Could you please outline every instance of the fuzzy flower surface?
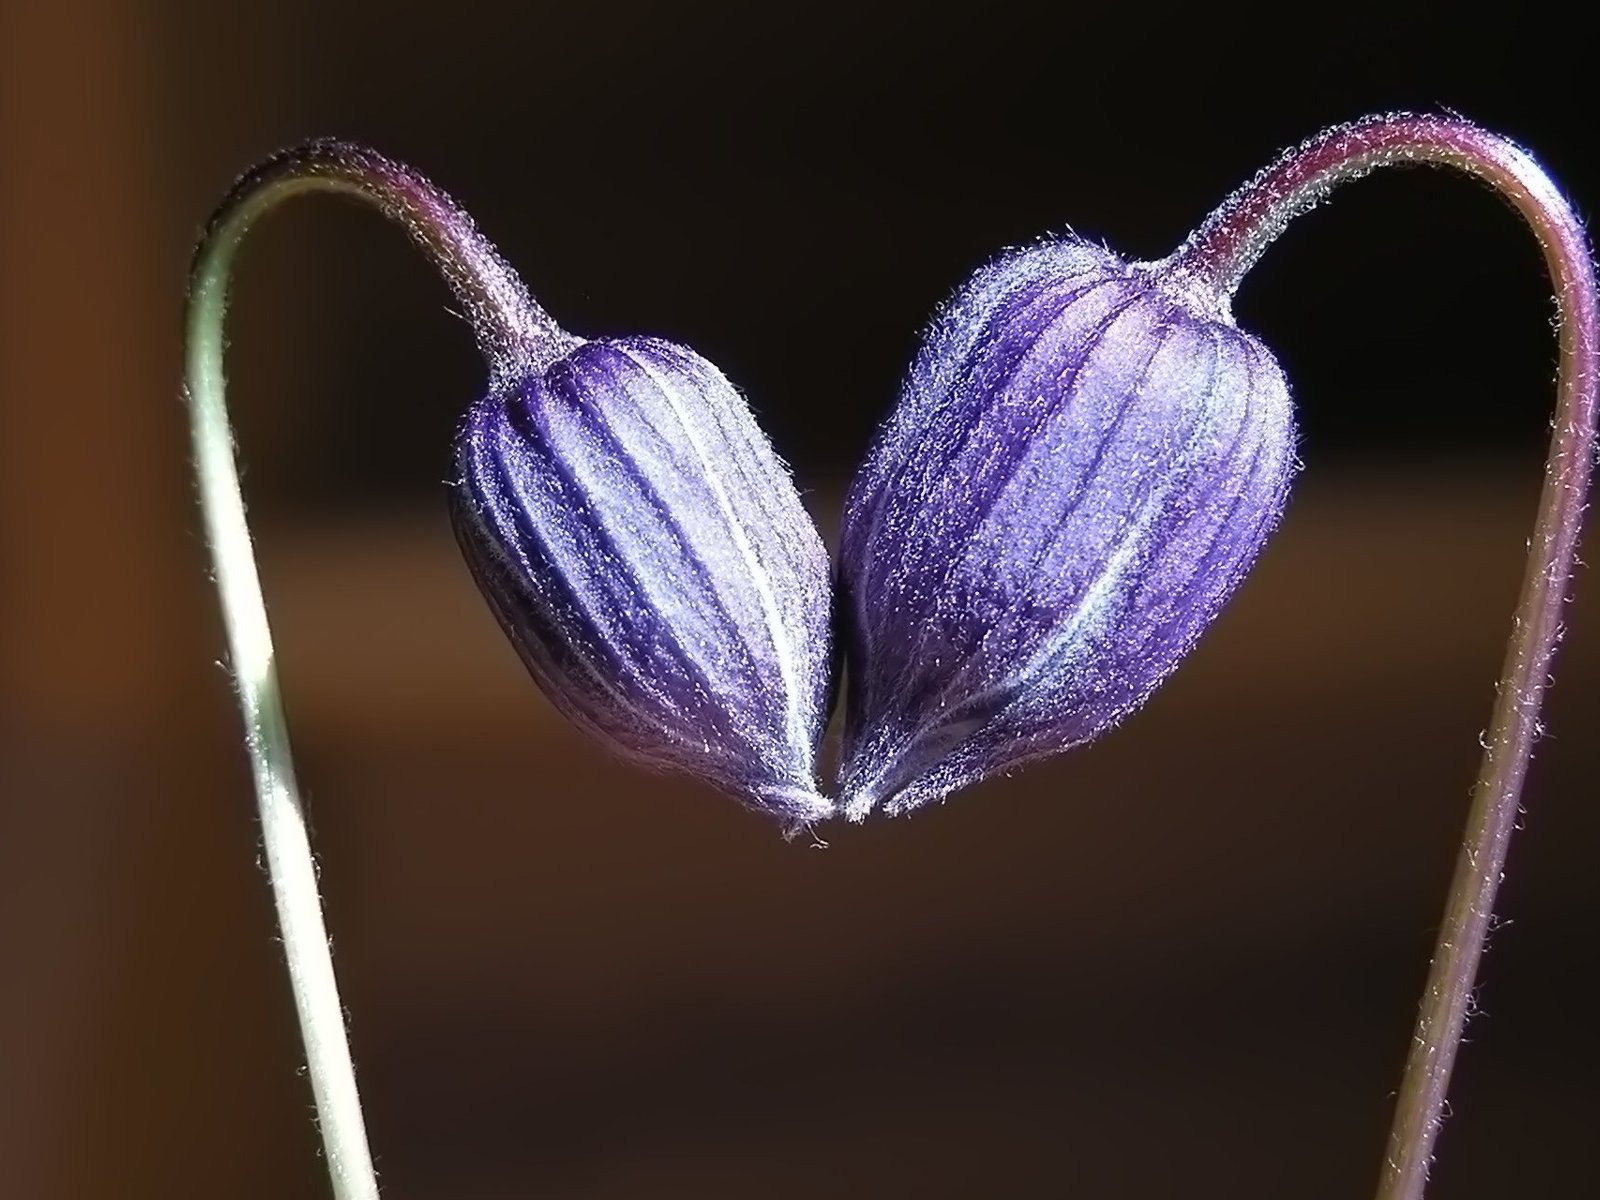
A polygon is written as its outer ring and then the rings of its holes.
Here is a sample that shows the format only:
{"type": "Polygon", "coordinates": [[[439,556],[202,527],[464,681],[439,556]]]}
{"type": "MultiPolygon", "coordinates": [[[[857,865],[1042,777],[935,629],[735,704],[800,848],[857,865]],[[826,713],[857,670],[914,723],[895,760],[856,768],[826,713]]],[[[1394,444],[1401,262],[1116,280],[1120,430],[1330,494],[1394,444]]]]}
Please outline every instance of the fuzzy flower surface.
{"type": "Polygon", "coordinates": [[[1282,511],[1295,464],[1293,415],[1284,377],[1265,346],[1235,326],[1224,305],[1153,264],[1131,264],[1083,240],[1065,237],[1006,255],[974,276],[935,319],[892,413],[847,495],[840,571],[849,696],[838,798],[847,816],[907,812],[996,772],[1091,740],[1141,704],[1177,665],[1241,580],[1282,511]]]}
{"type": "Polygon", "coordinates": [[[817,783],[817,755],[833,693],[830,563],[820,537],[789,476],[742,398],[717,368],[689,349],[652,338],[584,341],[552,363],[499,386],[471,408],[457,435],[452,514],[460,545],[497,618],[537,683],[562,712],[624,756],[649,766],[694,773],[755,809],[793,825],[832,815],[817,783]]]}

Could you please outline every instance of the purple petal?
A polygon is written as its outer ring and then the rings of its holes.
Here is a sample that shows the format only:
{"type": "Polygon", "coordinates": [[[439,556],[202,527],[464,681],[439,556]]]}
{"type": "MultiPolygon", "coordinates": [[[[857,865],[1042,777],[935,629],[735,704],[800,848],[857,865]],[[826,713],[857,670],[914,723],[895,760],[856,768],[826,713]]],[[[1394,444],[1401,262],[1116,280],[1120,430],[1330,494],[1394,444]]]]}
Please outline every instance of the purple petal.
{"type": "Polygon", "coordinates": [[[459,541],[492,607],[536,681],[563,712],[620,753],[648,765],[693,772],[758,809],[791,821],[817,820],[832,811],[816,786],[816,758],[831,695],[830,582],[826,551],[791,481],[738,393],[711,364],[684,348],[646,338],[586,343],[542,373],[473,406],[457,440],[460,483],[452,505],[459,541]]]}
{"type": "Polygon", "coordinates": [[[847,814],[859,820],[875,807],[905,812],[994,772],[1092,739],[1138,706],[1176,665],[1237,585],[1280,515],[1294,467],[1292,412],[1283,376],[1261,343],[1164,285],[1149,267],[1128,265],[1080,241],[1067,239],[1013,254],[982,271],[941,313],[903,388],[899,405],[854,483],[845,510],[841,575],[851,664],[841,796],[847,814]]]}

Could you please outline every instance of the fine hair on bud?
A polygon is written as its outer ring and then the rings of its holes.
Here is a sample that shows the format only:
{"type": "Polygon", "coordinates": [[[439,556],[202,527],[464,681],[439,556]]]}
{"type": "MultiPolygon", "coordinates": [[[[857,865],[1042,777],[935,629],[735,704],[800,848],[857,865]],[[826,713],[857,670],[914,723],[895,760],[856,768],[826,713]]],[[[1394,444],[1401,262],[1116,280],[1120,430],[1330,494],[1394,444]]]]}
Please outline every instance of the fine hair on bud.
{"type": "Polygon", "coordinates": [[[688,349],[648,337],[586,341],[557,361],[488,394],[470,409],[457,437],[458,483],[451,494],[454,525],[469,566],[529,672],[558,709],[621,755],[649,766],[689,772],[791,827],[830,816],[833,807],[817,789],[817,756],[833,692],[830,565],[820,537],[791,480],[739,393],[712,364],[688,349]]]}
{"type": "Polygon", "coordinates": [[[843,523],[841,577],[848,692],[839,799],[846,815],[859,820],[875,809],[903,813],[1008,767],[1090,741],[1141,704],[1180,661],[1242,579],[1282,511],[1295,464],[1293,415],[1284,376],[1268,349],[1233,324],[1224,303],[1152,264],[1129,263],[1090,243],[1069,236],[1007,254],[975,275],[937,315],[904,383],[900,398],[849,491],[843,523]]]}

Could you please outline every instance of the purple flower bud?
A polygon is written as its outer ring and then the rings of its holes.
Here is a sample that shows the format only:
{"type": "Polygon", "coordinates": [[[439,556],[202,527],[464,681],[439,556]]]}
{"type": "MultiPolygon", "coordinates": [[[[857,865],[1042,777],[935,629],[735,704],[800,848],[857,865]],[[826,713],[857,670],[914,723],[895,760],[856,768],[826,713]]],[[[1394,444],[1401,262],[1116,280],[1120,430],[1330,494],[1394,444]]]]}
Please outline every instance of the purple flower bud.
{"type": "Polygon", "coordinates": [[[698,774],[752,807],[794,824],[830,816],[833,807],[817,792],[816,759],[832,693],[830,570],[826,551],[790,479],[739,394],[713,365],[687,349],[649,338],[585,341],[553,363],[493,391],[470,410],[456,440],[460,482],[451,495],[456,531],[468,563],[525,664],[552,702],[575,722],[636,762],[698,774]]]}
{"type": "Polygon", "coordinates": [[[849,654],[849,697],[840,797],[846,815],[859,820],[876,807],[901,814],[992,773],[1092,739],[1139,705],[1177,664],[1237,585],[1280,515],[1294,465],[1292,411],[1283,375],[1263,344],[1235,327],[1224,302],[1154,264],[1132,264],[1071,237],[1010,254],[978,273],[938,316],[903,388],[901,399],[851,488],[844,518],[841,575],[849,654]]]}

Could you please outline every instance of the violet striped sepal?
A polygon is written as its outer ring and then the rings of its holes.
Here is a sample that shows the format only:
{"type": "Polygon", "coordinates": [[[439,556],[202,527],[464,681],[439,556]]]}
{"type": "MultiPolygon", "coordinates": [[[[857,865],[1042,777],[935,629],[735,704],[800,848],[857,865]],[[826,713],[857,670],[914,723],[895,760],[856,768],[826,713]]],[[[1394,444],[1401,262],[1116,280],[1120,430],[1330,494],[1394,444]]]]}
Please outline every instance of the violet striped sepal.
{"type": "Polygon", "coordinates": [[[1156,264],[1130,264],[1087,242],[1067,237],[1006,255],[970,279],[935,319],[889,419],[849,491],[843,523],[840,574],[847,653],[847,710],[838,799],[846,816],[859,820],[875,809],[901,814],[999,771],[1091,740],[1141,704],[1177,665],[1243,577],[1282,511],[1295,464],[1293,415],[1284,376],[1266,347],[1234,325],[1225,301],[1156,264]]]}
{"type": "Polygon", "coordinates": [[[815,525],[743,398],[715,366],[688,349],[647,337],[585,341],[553,363],[491,393],[470,409],[455,441],[459,481],[451,493],[454,525],[468,564],[524,664],[556,708],[622,755],[650,767],[687,771],[793,828],[833,813],[817,785],[817,755],[833,694],[830,564],[815,525]]]}

